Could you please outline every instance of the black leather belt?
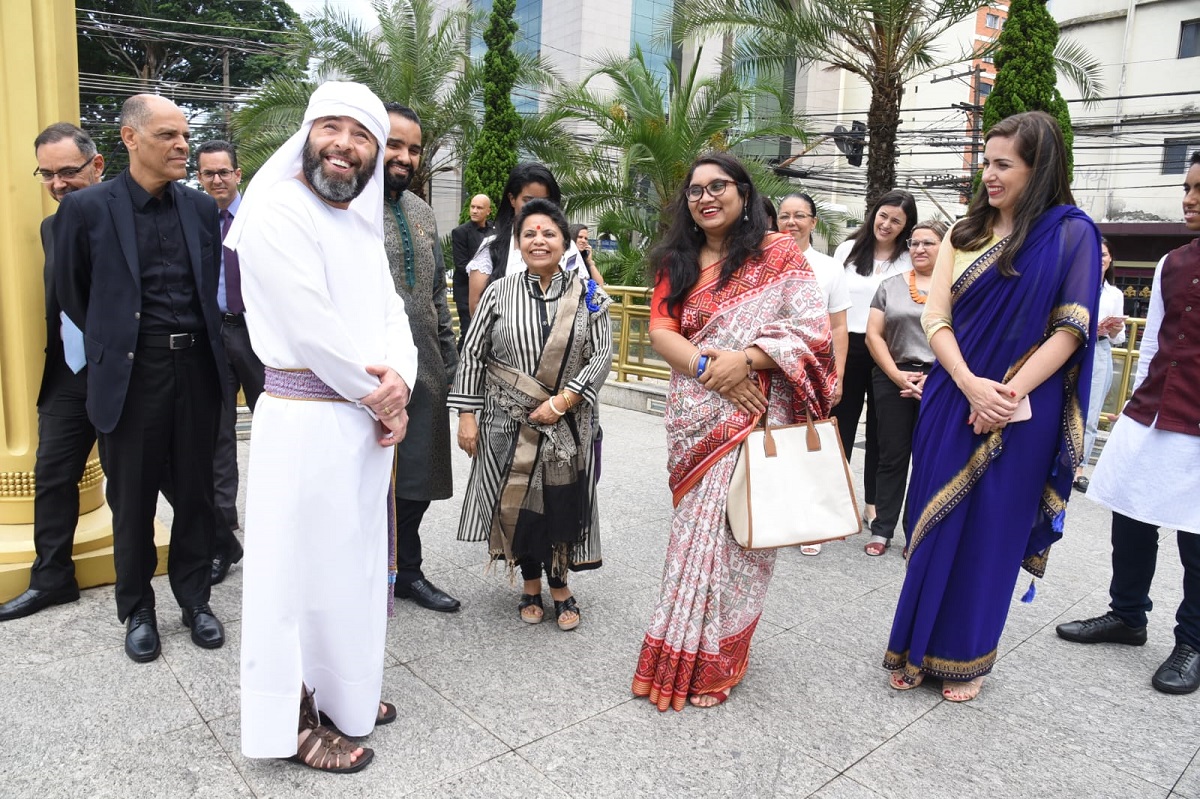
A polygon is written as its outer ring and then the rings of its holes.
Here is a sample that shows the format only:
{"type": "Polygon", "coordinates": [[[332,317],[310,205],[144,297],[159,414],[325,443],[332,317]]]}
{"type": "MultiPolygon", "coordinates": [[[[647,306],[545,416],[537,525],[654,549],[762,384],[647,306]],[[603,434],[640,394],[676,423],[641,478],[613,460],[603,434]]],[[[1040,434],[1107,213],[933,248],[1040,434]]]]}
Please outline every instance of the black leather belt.
{"type": "Polygon", "coordinates": [[[222,315],[223,323],[232,326],[240,326],[244,324],[244,314],[240,313],[225,313],[222,315]]]}
{"type": "Polygon", "coordinates": [[[203,341],[205,337],[203,333],[175,333],[163,335],[145,335],[139,336],[138,343],[139,347],[165,348],[172,350],[187,349],[203,341]]]}

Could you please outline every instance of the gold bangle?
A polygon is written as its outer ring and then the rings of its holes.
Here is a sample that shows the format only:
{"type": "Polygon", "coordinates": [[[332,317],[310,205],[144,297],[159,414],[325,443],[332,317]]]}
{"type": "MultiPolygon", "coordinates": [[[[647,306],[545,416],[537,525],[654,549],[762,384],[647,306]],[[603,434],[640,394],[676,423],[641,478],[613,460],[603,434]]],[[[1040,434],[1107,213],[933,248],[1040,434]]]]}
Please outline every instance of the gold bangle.
{"type": "Polygon", "coordinates": [[[697,350],[689,361],[688,372],[689,376],[695,375],[695,374],[699,359],[701,355],[699,350],[697,350]]]}
{"type": "Polygon", "coordinates": [[[566,411],[559,411],[558,409],[553,401],[557,395],[552,396],[548,399],[548,403],[551,409],[557,416],[561,417],[565,415],[566,411]]]}
{"type": "Polygon", "coordinates": [[[954,380],[956,373],[958,369],[965,364],[965,359],[959,361],[953,368],[951,371],[951,376],[952,380],[954,380]]]}

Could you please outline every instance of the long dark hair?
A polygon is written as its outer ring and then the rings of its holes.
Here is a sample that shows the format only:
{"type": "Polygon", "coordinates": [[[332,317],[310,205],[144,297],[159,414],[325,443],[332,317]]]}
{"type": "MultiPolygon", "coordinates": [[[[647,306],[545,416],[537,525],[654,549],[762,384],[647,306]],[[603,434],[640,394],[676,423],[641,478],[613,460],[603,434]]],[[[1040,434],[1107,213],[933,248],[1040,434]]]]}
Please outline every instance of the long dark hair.
{"type": "Polygon", "coordinates": [[[1110,262],[1103,275],[1103,280],[1111,285],[1115,285],[1115,258],[1113,254],[1112,248],[1107,238],[1101,237],[1101,245],[1109,252],[1110,262]]]}
{"type": "MultiPolygon", "coordinates": [[[[1029,231],[1039,216],[1052,206],[1074,203],[1067,171],[1066,150],[1062,133],[1055,119],[1045,112],[1033,111],[1012,115],[995,124],[985,135],[985,143],[995,137],[1012,138],[1018,155],[1030,170],[1029,178],[1013,210],[1013,228],[1007,243],[996,263],[1001,275],[1014,278],[1018,274],[1012,264],[1024,244],[1029,231]]],[[[978,250],[990,241],[1000,211],[990,206],[986,187],[981,183],[964,218],[955,225],[951,234],[951,245],[960,250],[978,250]]]]}
{"type": "Polygon", "coordinates": [[[686,193],[695,171],[700,165],[711,164],[729,175],[744,203],[743,216],[738,218],[726,236],[724,258],[721,264],[718,286],[724,286],[737,268],[746,262],[761,255],[763,238],[768,231],[768,219],[759,193],[744,165],[734,156],[724,152],[714,151],[702,155],[694,161],[668,209],[670,224],[650,251],[649,260],[654,282],[666,278],[669,288],[666,298],[667,313],[675,314],[700,275],[700,251],[706,239],[704,232],[693,222],[686,193]]]}
{"type": "Polygon", "coordinates": [[[874,230],[874,221],[881,208],[898,206],[905,215],[906,223],[904,229],[897,235],[889,261],[894,261],[904,253],[913,228],[918,220],[916,203],[912,194],[903,190],[892,190],[881,197],[871,209],[862,226],[847,239],[854,242],[846,261],[846,265],[854,265],[858,274],[868,276],[874,273],[875,247],[877,242],[874,230]]]}
{"type": "Polygon", "coordinates": [[[551,171],[541,163],[533,162],[524,162],[518,164],[511,172],[503,191],[495,221],[495,238],[489,246],[492,269],[489,282],[493,282],[506,275],[508,256],[511,246],[515,211],[511,197],[520,195],[525,188],[533,183],[546,187],[551,202],[556,206],[561,205],[561,190],[551,171]]]}
{"type": "Polygon", "coordinates": [[[525,204],[513,223],[512,232],[519,237],[525,221],[531,215],[543,215],[549,217],[559,231],[563,238],[564,255],[570,243],[570,229],[564,214],[557,204],[545,199],[538,198],[529,200],[525,204]]]}

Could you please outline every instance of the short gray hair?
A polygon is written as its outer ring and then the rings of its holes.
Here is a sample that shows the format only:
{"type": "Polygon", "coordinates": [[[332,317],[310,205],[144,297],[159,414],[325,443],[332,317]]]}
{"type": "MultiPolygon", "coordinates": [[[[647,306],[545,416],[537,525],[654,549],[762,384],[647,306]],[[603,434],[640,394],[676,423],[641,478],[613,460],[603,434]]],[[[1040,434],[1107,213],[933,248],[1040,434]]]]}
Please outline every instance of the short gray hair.
{"type": "Polygon", "coordinates": [[[147,95],[139,94],[128,98],[123,102],[119,123],[120,127],[130,127],[136,130],[141,130],[149,121],[152,115],[147,99],[147,95]]]}

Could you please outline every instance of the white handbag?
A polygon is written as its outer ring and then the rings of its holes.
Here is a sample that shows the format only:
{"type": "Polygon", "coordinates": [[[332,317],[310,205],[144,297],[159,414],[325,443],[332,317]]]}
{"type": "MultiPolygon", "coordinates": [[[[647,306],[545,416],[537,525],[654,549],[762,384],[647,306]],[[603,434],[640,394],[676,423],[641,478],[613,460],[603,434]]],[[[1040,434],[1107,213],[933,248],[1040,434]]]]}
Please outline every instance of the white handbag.
{"type": "Polygon", "coordinates": [[[755,428],[741,445],[738,461],[731,480],[727,508],[727,518],[736,542],[745,549],[754,550],[813,544],[843,538],[861,531],[861,522],[849,466],[844,456],[835,418],[813,422],[811,415],[806,422],[783,426],[764,425],[755,428]]]}

